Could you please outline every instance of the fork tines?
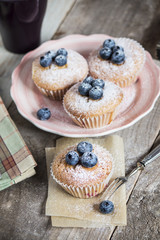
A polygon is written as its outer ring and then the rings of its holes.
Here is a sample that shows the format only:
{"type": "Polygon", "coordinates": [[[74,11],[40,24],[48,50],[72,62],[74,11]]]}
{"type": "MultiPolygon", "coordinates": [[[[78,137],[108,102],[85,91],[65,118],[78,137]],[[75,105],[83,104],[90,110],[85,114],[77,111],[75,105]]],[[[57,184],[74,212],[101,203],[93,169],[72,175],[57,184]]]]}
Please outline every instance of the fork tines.
{"type": "Polygon", "coordinates": [[[112,182],[107,188],[104,192],[101,197],[101,200],[103,197],[103,201],[105,199],[109,199],[120,186],[125,182],[126,182],[126,179],[123,177],[119,177],[114,180],[112,182]]]}

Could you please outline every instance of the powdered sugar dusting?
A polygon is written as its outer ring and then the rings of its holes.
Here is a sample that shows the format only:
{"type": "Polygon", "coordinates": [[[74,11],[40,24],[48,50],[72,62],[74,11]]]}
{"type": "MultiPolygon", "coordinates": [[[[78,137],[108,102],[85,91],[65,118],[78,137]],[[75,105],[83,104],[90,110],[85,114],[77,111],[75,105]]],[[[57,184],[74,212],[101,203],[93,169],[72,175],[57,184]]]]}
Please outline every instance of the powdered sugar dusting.
{"type": "Polygon", "coordinates": [[[88,60],[89,64],[89,68],[91,73],[94,77],[101,78],[104,80],[114,81],[113,82],[129,79],[130,82],[130,78],[134,80],[136,78],[143,66],[145,61],[145,52],[141,45],[137,42],[131,39],[125,38],[115,38],[116,45],[122,46],[124,48],[125,56],[125,61],[123,64],[119,65],[114,64],[111,62],[107,60],[102,60],[99,56],[99,51],[101,47],[97,50],[94,50],[90,55],[88,60]]]}
{"type": "Polygon", "coordinates": [[[39,83],[43,85],[46,84],[50,86],[52,88],[57,89],[66,87],[82,80],[84,80],[82,78],[86,76],[88,72],[88,68],[87,61],[78,53],[72,50],[67,49],[68,52],[67,63],[66,67],[57,67],[53,62],[50,67],[45,69],[42,69],[39,62],[39,58],[38,58],[34,61],[34,65],[38,68],[37,74],[38,74],[39,83]]]}
{"type": "Polygon", "coordinates": [[[121,101],[122,97],[122,90],[112,82],[107,81],[106,80],[105,85],[103,92],[103,96],[101,99],[97,100],[93,100],[88,98],[88,97],[80,95],[79,91],[78,93],[78,88],[80,84],[81,83],[78,83],[71,87],[66,94],[64,98],[64,105],[67,111],[72,112],[72,114],[75,110],[76,115],[82,116],[80,115],[84,114],[88,114],[86,115],[92,114],[96,114],[96,111],[100,112],[100,109],[102,109],[102,112],[108,110],[109,112],[114,105],[114,109],[121,101]]]}
{"type": "Polygon", "coordinates": [[[72,150],[76,150],[76,146],[69,147],[65,152],[60,155],[54,160],[52,170],[53,168],[53,173],[58,180],[69,185],[80,187],[84,187],[85,185],[89,185],[96,184],[101,182],[108,177],[110,178],[113,170],[113,158],[111,154],[105,149],[102,147],[98,145],[93,145],[93,151],[96,155],[98,158],[98,162],[94,167],[90,168],[86,168],[79,164],[75,166],[71,166],[65,163],[65,156],[68,151],[72,150]]]}

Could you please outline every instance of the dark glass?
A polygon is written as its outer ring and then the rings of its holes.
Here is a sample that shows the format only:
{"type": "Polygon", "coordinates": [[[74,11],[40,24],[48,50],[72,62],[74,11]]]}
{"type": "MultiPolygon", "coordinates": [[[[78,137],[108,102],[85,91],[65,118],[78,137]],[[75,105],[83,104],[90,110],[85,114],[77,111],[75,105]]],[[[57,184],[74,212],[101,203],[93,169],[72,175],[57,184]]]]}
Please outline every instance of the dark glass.
{"type": "Polygon", "coordinates": [[[41,27],[47,4],[47,0],[0,0],[0,30],[4,46],[8,50],[15,53],[25,53],[37,47],[40,43],[40,39],[41,27]]]}

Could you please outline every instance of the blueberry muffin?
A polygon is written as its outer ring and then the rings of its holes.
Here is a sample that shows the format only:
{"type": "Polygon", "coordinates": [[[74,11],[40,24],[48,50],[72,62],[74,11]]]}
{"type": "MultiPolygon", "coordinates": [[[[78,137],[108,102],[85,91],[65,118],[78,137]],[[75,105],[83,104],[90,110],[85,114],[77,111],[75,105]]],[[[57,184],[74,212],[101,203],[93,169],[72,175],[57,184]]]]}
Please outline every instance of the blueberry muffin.
{"type": "Polygon", "coordinates": [[[126,87],[130,85],[136,81],[142,69],[145,62],[145,52],[142,46],[137,42],[131,39],[127,38],[115,38],[113,39],[106,39],[100,47],[92,52],[91,53],[88,59],[89,69],[91,75],[96,78],[101,78],[105,80],[113,82],[121,87],[126,87]]]}
{"type": "Polygon", "coordinates": [[[114,161],[112,155],[104,148],[98,145],[92,144],[84,141],[69,147],[61,153],[57,155],[51,166],[51,174],[54,180],[64,188],[67,192],[76,197],[83,198],[88,198],[93,197],[97,195],[102,192],[108,183],[112,175],[113,169],[113,163],[114,161]]]}
{"type": "Polygon", "coordinates": [[[63,105],[65,110],[75,123],[82,127],[89,128],[98,128],[106,126],[112,122],[116,115],[116,110],[123,98],[123,94],[122,90],[118,86],[113,83],[108,81],[104,81],[101,79],[93,79],[90,75],[81,83],[77,83],[68,90],[64,97],[63,101],[63,105]]]}
{"type": "Polygon", "coordinates": [[[72,85],[83,80],[83,78],[87,76],[88,72],[88,65],[86,59],[78,53],[72,50],[61,48],[56,51],[53,50],[49,51],[43,55],[42,55],[34,60],[32,64],[32,78],[36,86],[37,86],[41,93],[55,100],[62,100],[65,93],[72,85]]]}

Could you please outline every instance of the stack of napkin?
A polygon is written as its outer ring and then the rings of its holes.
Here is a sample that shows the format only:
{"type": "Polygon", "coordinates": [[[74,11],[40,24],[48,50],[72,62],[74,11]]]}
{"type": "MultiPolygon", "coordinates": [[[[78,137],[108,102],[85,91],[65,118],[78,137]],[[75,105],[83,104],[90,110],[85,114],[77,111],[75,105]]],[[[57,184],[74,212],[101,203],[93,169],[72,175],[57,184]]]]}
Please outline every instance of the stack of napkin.
{"type": "Polygon", "coordinates": [[[35,170],[34,169],[36,165],[37,165],[30,152],[14,123],[10,117],[8,112],[3,103],[2,99],[0,97],[0,190],[2,190],[29,177],[30,177],[35,174],[35,170]]]}
{"type": "Polygon", "coordinates": [[[70,195],[57,184],[53,179],[50,173],[50,167],[56,154],[71,145],[73,145],[81,141],[88,141],[92,143],[98,144],[104,147],[111,152],[115,160],[114,167],[113,175],[111,181],[117,177],[125,175],[125,169],[124,152],[123,139],[116,135],[112,136],[96,139],[98,138],[82,138],[78,139],[70,138],[61,138],[56,141],[56,148],[46,148],[46,157],[48,172],[48,196],[46,204],[46,215],[51,217],[52,222],[52,226],[69,227],[91,227],[89,228],[98,227],[104,227],[108,226],[114,228],[114,226],[126,226],[126,203],[125,184],[115,193],[111,199],[113,202],[115,207],[115,211],[111,214],[107,215],[100,213],[97,208],[100,198],[100,196],[88,199],[82,199],[76,198],[70,195]]]}

